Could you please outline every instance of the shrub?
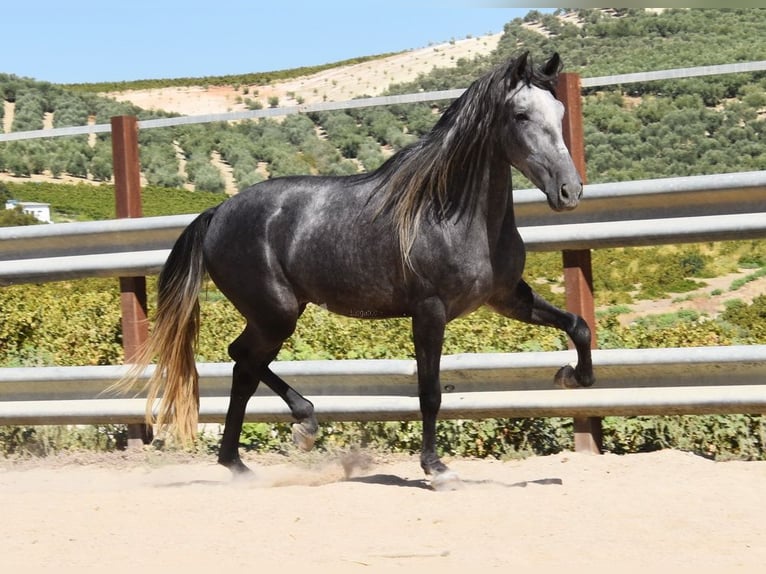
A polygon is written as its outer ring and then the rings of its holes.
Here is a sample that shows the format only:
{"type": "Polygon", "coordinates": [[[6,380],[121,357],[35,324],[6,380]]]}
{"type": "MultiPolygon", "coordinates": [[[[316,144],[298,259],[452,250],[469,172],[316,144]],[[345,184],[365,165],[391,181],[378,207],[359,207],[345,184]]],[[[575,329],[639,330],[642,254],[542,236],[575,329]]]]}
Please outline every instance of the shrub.
{"type": "Polygon", "coordinates": [[[4,200],[0,199],[2,201],[3,205],[0,205],[0,227],[8,227],[33,225],[42,223],[33,216],[24,212],[21,206],[17,206],[13,209],[7,209],[4,207],[4,200]]]}
{"type": "Polygon", "coordinates": [[[187,165],[187,170],[191,176],[193,174],[190,178],[193,182],[196,190],[217,193],[222,193],[225,189],[225,182],[220,171],[208,161],[192,160],[187,165]]]}
{"type": "Polygon", "coordinates": [[[111,146],[102,141],[97,144],[89,164],[88,170],[95,181],[108,181],[112,178],[113,172],[113,163],[111,146]]]}
{"type": "Polygon", "coordinates": [[[763,460],[766,446],[764,439],[766,435],[766,428],[763,417],[759,415],[685,415],[679,416],[606,417],[603,422],[605,450],[618,454],[653,451],[668,448],[679,449],[717,460],[737,459],[742,460],[763,460]]]}
{"type": "Polygon", "coordinates": [[[100,451],[113,451],[119,449],[124,449],[127,443],[127,425],[108,425],[60,426],[0,426],[0,454],[4,456],[45,456],[64,451],[95,450],[100,451]]]}
{"type": "Polygon", "coordinates": [[[5,287],[0,292],[0,363],[6,366],[83,365],[101,365],[120,364],[122,359],[119,293],[115,281],[89,280],[42,285],[28,285],[5,287]]]}
{"type": "Polygon", "coordinates": [[[752,342],[761,344],[766,343],[766,295],[758,295],[749,306],[740,301],[728,305],[721,317],[722,320],[737,326],[744,330],[749,334],[749,338],[752,342]]]}

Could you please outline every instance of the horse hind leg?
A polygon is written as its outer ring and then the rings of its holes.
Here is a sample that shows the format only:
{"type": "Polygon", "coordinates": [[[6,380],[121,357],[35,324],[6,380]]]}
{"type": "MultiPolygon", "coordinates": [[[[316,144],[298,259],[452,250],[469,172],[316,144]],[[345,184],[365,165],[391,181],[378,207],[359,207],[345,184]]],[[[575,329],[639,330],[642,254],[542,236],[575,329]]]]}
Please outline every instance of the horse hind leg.
{"type": "Polygon", "coordinates": [[[229,405],[225,420],[224,431],[219,450],[218,463],[230,469],[235,476],[250,474],[250,470],[242,461],[239,454],[239,440],[242,429],[247,403],[258,387],[259,381],[258,373],[253,371],[248,363],[238,358],[230,351],[235,361],[233,371],[229,405]]]}
{"type": "MultiPolygon", "coordinates": [[[[257,389],[259,382],[263,381],[287,403],[293,415],[298,422],[293,427],[294,439],[301,448],[310,449],[318,430],[313,404],[301,395],[271,371],[268,366],[278,353],[285,338],[272,339],[270,344],[255,326],[249,323],[245,330],[229,347],[229,354],[235,362],[233,373],[229,407],[226,416],[224,431],[219,451],[218,462],[232,471],[236,475],[249,474],[249,469],[241,460],[239,453],[239,440],[244,420],[247,403],[257,389]]],[[[297,319],[296,317],[287,336],[291,333],[297,319]]]]}
{"type": "Polygon", "coordinates": [[[309,451],[313,448],[319,428],[314,409],[313,403],[304,397],[266,366],[260,379],[272,390],[283,399],[288,406],[293,417],[297,422],[292,425],[292,437],[294,442],[301,450],[309,451]]]}

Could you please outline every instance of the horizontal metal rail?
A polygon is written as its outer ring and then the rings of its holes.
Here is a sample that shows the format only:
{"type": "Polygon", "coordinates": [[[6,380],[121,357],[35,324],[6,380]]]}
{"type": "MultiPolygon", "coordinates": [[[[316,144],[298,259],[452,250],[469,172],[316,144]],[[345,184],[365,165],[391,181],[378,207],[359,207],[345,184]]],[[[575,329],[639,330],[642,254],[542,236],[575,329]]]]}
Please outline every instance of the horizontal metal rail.
{"type": "Polygon", "coordinates": [[[766,212],[766,170],[718,174],[663,178],[585,185],[582,200],[575,210],[556,214],[551,211],[542,193],[536,189],[514,190],[514,203],[518,223],[522,226],[559,225],[566,223],[583,223],[642,220],[766,212]]]}
{"type": "MultiPolygon", "coordinates": [[[[570,212],[558,213],[551,211],[542,193],[536,189],[514,190],[515,215],[522,226],[559,225],[563,223],[580,223],[687,217],[707,215],[766,212],[766,171],[758,171],[656,179],[585,185],[583,199],[577,209],[570,212]]],[[[16,259],[128,251],[145,251],[170,247],[180,233],[197,215],[181,215],[68,223],[45,226],[29,226],[0,228],[0,261],[16,259]]]]}
{"type": "MultiPolygon", "coordinates": [[[[539,190],[521,190],[514,193],[521,236],[530,251],[657,245],[675,243],[766,237],[766,171],[738,173],[588,185],[585,190],[585,198],[574,212],[552,213],[539,190]]],[[[196,215],[181,215],[22,227],[0,228],[0,285],[51,281],[96,276],[138,276],[156,274],[161,268],[174,241],[196,215]]]]}
{"type": "Polygon", "coordinates": [[[766,70],[766,61],[740,62],[739,63],[681,68],[605,76],[589,78],[583,78],[581,83],[582,87],[594,87],[664,80],[674,80],[695,77],[736,73],[746,73],[766,70]]]}
{"type": "Polygon", "coordinates": [[[766,237],[766,212],[757,213],[730,215],[703,216],[691,218],[680,218],[573,224],[568,225],[528,227],[519,230],[529,251],[549,251],[637,246],[647,246],[714,241],[753,239],[766,237]]]}
{"type": "MultiPolygon", "coordinates": [[[[593,350],[593,360],[598,377],[597,386],[586,390],[553,389],[553,375],[559,367],[577,358],[573,351],[454,355],[442,357],[443,418],[634,415],[650,414],[766,413],[766,345],[748,346],[679,348],[628,350],[593,350]]],[[[144,398],[116,398],[104,391],[127,372],[125,366],[95,367],[0,368],[0,424],[80,424],[141,422],[145,408],[144,398]]],[[[282,361],[273,364],[274,371],[313,401],[322,420],[398,420],[419,418],[415,361],[411,360],[282,361]]],[[[232,367],[230,363],[200,363],[201,422],[222,422],[226,412],[232,367]]],[[[260,389],[249,403],[247,421],[279,421],[291,419],[286,405],[267,391],[260,389]]]]}
{"type": "MultiPolygon", "coordinates": [[[[557,251],[571,249],[590,249],[615,247],[664,245],[668,244],[711,241],[754,239],[766,237],[766,212],[762,213],[683,218],[528,227],[519,229],[528,251],[557,251]]],[[[86,255],[0,261],[0,286],[30,283],[38,283],[94,277],[120,277],[153,275],[159,273],[169,254],[169,249],[146,251],[106,253],[86,255]]]]}
{"type": "MultiPolygon", "coordinates": [[[[235,121],[268,117],[280,117],[294,114],[390,105],[447,100],[460,97],[465,90],[461,88],[448,90],[363,98],[353,100],[334,102],[320,102],[295,106],[254,110],[244,110],[235,112],[143,120],[139,122],[139,129],[147,129],[216,122],[235,121]]],[[[766,60],[728,64],[642,72],[587,78],[581,79],[581,86],[585,88],[661,80],[675,80],[684,78],[735,73],[746,73],[766,70],[766,60]]],[[[4,133],[0,133],[0,142],[104,133],[111,132],[111,124],[92,124],[88,125],[4,133]]]]}
{"type": "Polygon", "coordinates": [[[196,214],[133,218],[0,228],[0,261],[59,257],[107,253],[112,254],[117,253],[169,249],[185,227],[198,215],[196,214]]]}
{"type": "MultiPolygon", "coordinates": [[[[645,415],[766,414],[766,395],[762,387],[749,385],[717,387],[674,387],[631,389],[590,389],[586,392],[569,390],[511,391],[449,394],[442,396],[440,419],[478,419],[489,418],[638,416],[645,415]]],[[[0,424],[11,425],[123,424],[144,423],[145,400],[133,398],[61,401],[24,401],[0,403],[0,424]]],[[[315,406],[319,421],[389,421],[420,420],[418,397],[368,396],[309,396],[315,406]]],[[[245,422],[289,422],[292,418],[284,402],[280,398],[259,396],[249,399],[245,422]]],[[[221,397],[204,397],[200,399],[199,423],[224,423],[229,400],[221,397]]]]}

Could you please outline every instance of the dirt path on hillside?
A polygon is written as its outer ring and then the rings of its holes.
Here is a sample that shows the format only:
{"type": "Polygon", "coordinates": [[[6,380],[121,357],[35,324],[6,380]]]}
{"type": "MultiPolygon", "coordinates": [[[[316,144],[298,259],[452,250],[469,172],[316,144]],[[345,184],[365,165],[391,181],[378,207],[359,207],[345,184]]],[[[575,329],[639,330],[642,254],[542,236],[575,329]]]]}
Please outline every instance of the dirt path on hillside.
{"type": "Polygon", "coordinates": [[[187,115],[198,115],[233,112],[247,109],[247,99],[260,101],[263,107],[269,106],[270,98],[277,98],[280,106],[292,106],[327,101],[345,101],[364,95],[371,96],[379,95],[394,83],[410,82],[436,68],[454,67],[461,58],[469,59],[490,53],[495,49],[502,35],[498,33],[439,44],[357,64],[335,68],[283,82],[276,82],[270,85],[189,87],[176,87],[104,93],[100,94],[121,101],[129,101],[140,107],[148,110],[155,109],[187,115]]]}
{"type": "Polygon", "coordinates": [[[631,311],[618,315],[619,320],[622,325],[628,325],[638,318],[650,315],[657,315],[676,312],[688,309],[713,317],[725,311],[727,302],[735,300],[740,300],[745,303],[751,303],[754,298],[766,292],[766,277],[761,277],[748,282],[736,289],[731,291],[732,283],[747,277],[757,270],[749,269],[715,278],[706,278],[701,281],[706,284],[702,288],[682,294],[676,294],[665,298],[653,300],[642,300],[627,306],[631,311]]]}
{"type": "Polygon", "coordinates": [[[210,572],[226,569],[274,572],[280,570],[331,572],[396,570],[406,572],[472,572],[516,568],[523,572],[615,572],[653,571],[658,572],[760,572],[766,561],[766,499],[761,492],[766,480],[766,462],[714,462],[678,451],[624,456],[564,454],[509,462],[457,459],[449,462],[464,480],[464,489],[452,492],[430,491],[414,457],[391,457],[355,467],[348,477],[338,459],[328,456],[298,463],[288,459],[254,460],[258,477],[250,483],[232,483],[226,470],[205,459],[167,465],[158,459],[133,460],[122,455],[106,455],[86,466],[49,461],[0,467],[0,488],[3,519],[0,523],[0,572],[210,572]]]}
{"type": "Polygon", "coordinates": [[[4,100],[3,103],[3,118],[2,127],[3,133],[10,133],[13,122],[15,110],[15,103],[4,100]]]}

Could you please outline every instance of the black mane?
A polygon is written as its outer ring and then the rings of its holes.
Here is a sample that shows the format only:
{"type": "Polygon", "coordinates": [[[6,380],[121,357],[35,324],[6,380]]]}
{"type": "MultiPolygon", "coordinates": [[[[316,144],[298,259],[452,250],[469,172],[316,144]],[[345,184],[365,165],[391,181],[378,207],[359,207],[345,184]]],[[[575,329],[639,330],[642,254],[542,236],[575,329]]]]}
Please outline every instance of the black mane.
{"type": "Polygon", "coordinates": [[[488,184],[489,162],[497,151],[497,133],[509,119],[503,115],[509,94],[517,85],[532,85],[553,92],[560,62],[555,61],[555,73],[548,74],[532,65],[527,52],[519,57],[496,67],[471,84],[461,96],[452,103],[429,133],[421,139],[396,153],[377,170],[367,175],[377,182],[377,195],[383,201],[381,210],[390,212],[398,229],[403,258],[408,261],[408,253],[422,217],[431,217],[436,221],[473,216],[481,190],[488,184]]]}

